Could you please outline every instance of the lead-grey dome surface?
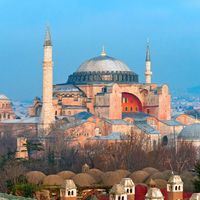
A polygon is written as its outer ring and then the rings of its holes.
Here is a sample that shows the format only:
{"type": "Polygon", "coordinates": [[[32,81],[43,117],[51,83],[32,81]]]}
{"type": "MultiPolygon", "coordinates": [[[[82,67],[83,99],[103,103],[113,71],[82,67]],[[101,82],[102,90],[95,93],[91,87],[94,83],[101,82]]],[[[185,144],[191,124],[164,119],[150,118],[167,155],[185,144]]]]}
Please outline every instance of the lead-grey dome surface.
{"type": "Polygon", "coordinates": [[[200,123],[194,123],[196,124],[192,124],[187,126],[182,130],[178,136],[179,139],[194,140],[200,140],[200,123]]]}
{"type": "Polygon", "coordinates": [[[97,56],[99,57],[95,57],[86,61],[82,64],[80,66],[76,72],[95,72],[110,71],[117,72],[115,71],[124,72],[131,71],[126,64],[119,60],[115,58],[108,56],[97,56]]]}

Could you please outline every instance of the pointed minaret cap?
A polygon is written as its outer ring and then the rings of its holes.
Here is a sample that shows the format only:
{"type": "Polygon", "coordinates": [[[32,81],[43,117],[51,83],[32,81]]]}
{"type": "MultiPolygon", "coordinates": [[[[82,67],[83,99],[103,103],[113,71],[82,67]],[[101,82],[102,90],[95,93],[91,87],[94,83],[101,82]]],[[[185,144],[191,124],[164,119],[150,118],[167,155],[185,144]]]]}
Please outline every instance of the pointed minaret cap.
{"type": "Polygon", "coordinates": [[[52,46],[51,36],[50,31],[50,29],[47,25],[45,36],[44,46],[52,46]]]}
{"type": "Polygon", "coordinates": [[[147,43],[146,54],[146,61],[150,61],[150,52],[149,43],[149,39],[147,39],[147,43]]]}
{"type": "Polygon", "coordinates": [[[104,45],[102,47],[101,56],[106,56],[106,54],[105,50],[104,45]]]}

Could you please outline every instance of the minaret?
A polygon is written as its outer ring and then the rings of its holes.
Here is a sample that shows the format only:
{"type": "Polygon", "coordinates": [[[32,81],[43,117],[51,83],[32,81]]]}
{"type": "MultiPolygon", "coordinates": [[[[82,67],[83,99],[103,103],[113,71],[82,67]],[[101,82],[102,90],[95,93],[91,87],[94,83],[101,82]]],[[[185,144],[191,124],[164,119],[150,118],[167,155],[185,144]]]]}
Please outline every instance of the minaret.
{"type": "Polygon", "coordinates": [[[41,128],[44,130],[48,129],[53,122],[55,118],[54,116],[53,103],[52,105],[53,87],[53,70],[52,51],[52,45],[50,32],[49,28],[47,28],[45,37],[44,46],[44,51],[43,70],[43,91],[42,108],[40,120],[41,128]]]}
{"type": "Polygon", "coordinates": [[[152,76],[151,67],[150,53],[149,42],[147,42],[146,55],[146,69],[145,74],[146,80],[146,84],[150,84],[151,82],[151,74],[152,76]]]}

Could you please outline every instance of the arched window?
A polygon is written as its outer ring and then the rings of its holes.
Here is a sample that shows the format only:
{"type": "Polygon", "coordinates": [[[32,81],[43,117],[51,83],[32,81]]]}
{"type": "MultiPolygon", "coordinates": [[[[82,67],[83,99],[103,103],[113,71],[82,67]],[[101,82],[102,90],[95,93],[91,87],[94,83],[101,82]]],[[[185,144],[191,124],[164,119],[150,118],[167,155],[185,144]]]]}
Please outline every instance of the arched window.
{"type": "Polygon", "coordinates": [[[119,195],[118,198],[118,200],[120,200],[121,199],[119,195]]]}
{"type": "Polygon", "coordinates": [[[57,115],[57,111],[55,111],[55,115],[57,115]]]}
{"type": "Polygon", "coordinates": [[[68,191],[68,196],[70,196],[70,191],[68,191]]]}
{"type": "Polygon", "coordinates": [[[124,196],[122,196],[122,200],[124,200],[124,196]]]}
{"type": "Polygon", "coordinates": [[[180,185],[178,189],[181,190],[181,186],[180,185]]]}
{"type": "Polygon", "coordinates": [[[74,191],[72,189],[71,194],[72,195],[74,195],[74,191]]]}
{"type": "Polygon", "coordinates": [[[176,185],[175,188],[176,192],[178,189],[178,187],[176,185]]]}
{"type": "Polygon", "coordinates": [[[130,189],[130,193],[132,193],[132,189],[130,189]]]}
{"type": "Polygon", "coordinates": [[[125,111],[128,111],[128,107],[125,107],[125,111]]]}
{"type": "Polygon", "coordinates": [[[129,189],[127,189],[127,193],[129,193],[129,189]]]}

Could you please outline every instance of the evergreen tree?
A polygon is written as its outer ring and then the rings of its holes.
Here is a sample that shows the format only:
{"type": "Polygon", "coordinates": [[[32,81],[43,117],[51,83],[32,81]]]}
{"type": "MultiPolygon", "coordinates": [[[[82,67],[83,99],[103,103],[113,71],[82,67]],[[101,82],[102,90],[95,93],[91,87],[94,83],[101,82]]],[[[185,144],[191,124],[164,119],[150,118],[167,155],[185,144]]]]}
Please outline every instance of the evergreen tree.
{"type": "Polygon", "coordinates": [[[197,175],[197,177],[194,182],[195,191],[198,192],[200,192],[200,161],[198,161],[195,166],[195,171],[197,175]]]}

